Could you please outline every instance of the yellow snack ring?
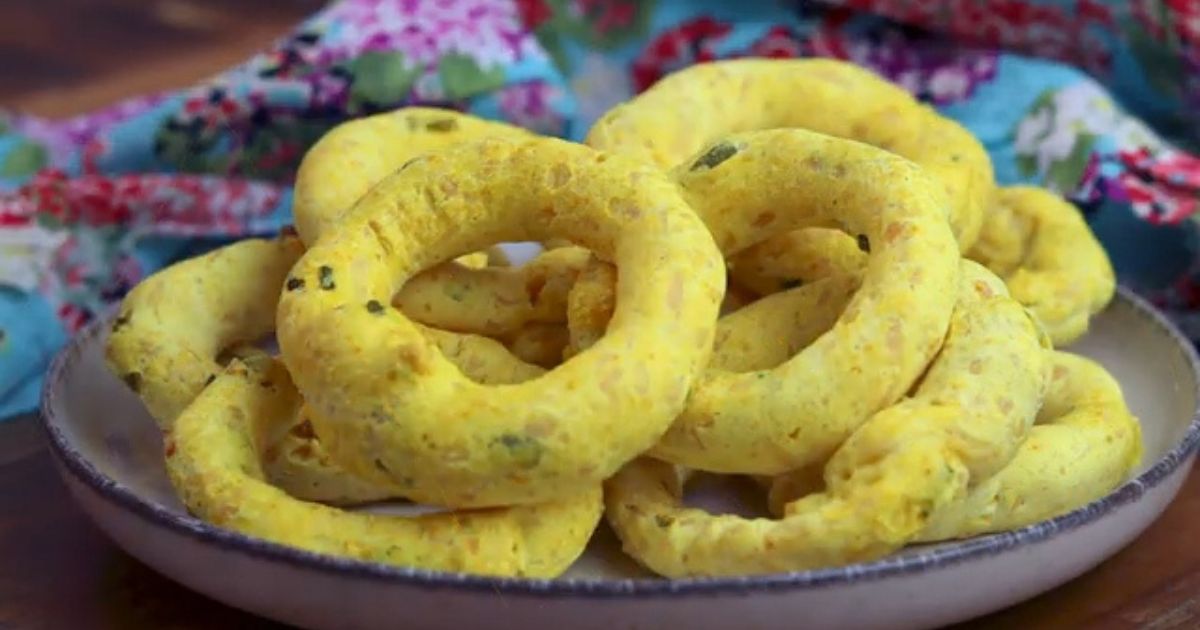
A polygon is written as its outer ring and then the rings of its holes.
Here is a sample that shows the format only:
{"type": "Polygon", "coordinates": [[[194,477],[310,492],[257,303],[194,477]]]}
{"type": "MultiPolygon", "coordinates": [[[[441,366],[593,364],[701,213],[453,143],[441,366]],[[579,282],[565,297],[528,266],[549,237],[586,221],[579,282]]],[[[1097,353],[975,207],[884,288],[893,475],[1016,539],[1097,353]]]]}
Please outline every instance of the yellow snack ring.
{"type": "Polygon", "coordinates": [[[698,64],[666,76],[647,91],[604,114],[589,131],[585,143],[600,149],[632,155],[666,169],[674,166],[716,140],[732,132],[795,127],[872,144],[914,161],[940,182],[952,204],[951,224],[961,249],[965,251],[977,237],[994,184],[990,159],[982,145],[964,128],[917,101],[903,89],[854,64],[826,59],[779,60],[775,59],[740,59],[698,64]]]}
{"type": "Polygon", "coordinates": [[[410,107],[341,123],[326,133],[308,150],[298,168],[294,189],[293,211],[296,230],[305,244],[309,246],[364,194],[377,183],[413,158],[463,142],[490,136],[527,137],[531,133],[518,127],[486,120],[451,110],[425,107],[410,107]]]}
{"type": "Polygon", "coordinates": [[[236,361],[178,417],[168,445],[167,470],[182,501],[194,515],[215,525],[309,551],[389,564],[491,575],[553,577],[565,570],[582,552],[601,514],[599,487],[584,489],[569,498],[538,505],[432,514],[410,517],[357,513],[295,499],[266,482],[260,466],[255,424],[264,419],[295,416],[301,401],[281,364],[273,362],[260,369],[236,361]]]}
{"type": "Polygon", "coordinates": [[[809,228],[785,233],[757,244],[730,259],[730,278],[739,284],[761,295],[768,295],[828,276],[836,272],[860,274],[865,266],[867,259],[858,239],[839,230],[824,228],[809,228]]]}
{"type": "Polygon", "coordinates": [[[169,427],[173,420],[222,369],[216,358],[225,350],[239,343],[256,342],[274,329],[274,308],[289,269],[299,259],[304,247],[294,236],[275,239],[247,239],[169,266],[136,285],[124,299],[106,343],[106,360],[109,368],[140,396],[146,407],[161,427],[169,427]]]}
{"type": "Polygon", "coordinates": [[[494,336],[513,334],[529,323],[563,323],[565,318],[567,294],[591,254],[578,246],[544,251],[521,267],[500,267],[470,268],[454,262],[436,266],[412,278],[401,290],[394,303],[414,320],[440,329],[494,336]]]}
{"type": "Polygon", "coordinates": [[[937,516],[918,539],[924,541],[944,540],[1018,528],[1062,514],[1101,497],[1126,479],[1141,460],[1143,448],[1139,421],[1128,411],[1118,383],[1100,365],[1086,358],[1062,352],[1052,352],[1050,359],[1052,375],[1045,401],[1034,427],[1012,461],[999,473],[973,489],[966,500],[937,516]]]}
{"type": "Polygon", "coordinates": [[[550,369],[562,363],[569,340],[568,328],[561,324],[530,323],[508,337],[505,344],[511,355],[520,360],[546,369],[550,369]]]}
{"type": "Polygon", "coordinates": [[[1078,210],[1071,204],[1049,190],[1026,186],[999,188],[986,218],[985,229],[979,241],[967,255],[991,268],[1005,279],[1014,298],[1026,305],[1042,322],[1056,346],[1064,346],[1078,339],[1087,331],[1089,319],[1105,307],[1114,295],[1116,282],[1113,268],[1105,251],[1078,210]]]}
{"type": "Polygon", "coordinates": [[[715,515],[681,506],[682,484],[674,466],[645,458],[628,465],[606,484],[606,514],[627,552],[651,569],[668,577],[753,574],[807,569],[875,559],[912,541],[939,512],[964,497],[972,481],[985,477],[1006,464],[1005,455],[1014,453],[1035,418],[1044,388],[1045,358],[1037,327],[1020,306],[1006,296],[999,280],[977,265],[967,262],[958,294],[960,298],[945,346],[913,397],[877,413],[840,447],[825,469],[826,490],[790,502],[779,520],[749,519],[733,515],[715,515]]]}
{"type": "Polygon", "coordinates": [[[743,372],[772,369],[787,361],[832,327],[859,287],[860,279],[854,274],[835,274],[786,291],[764,297],[724,317],[719,320],[709,369],[733,372],[743,372]]]}
{"type": "Polygon", "coordinates": [[[706,228],[668,179],[656,169],[560,140],[540,138],[521,141],[489,139],[428,155],[381,182],[299,260],[288,281],[301,284],[281,296],[277,330],[282,355],[314,415],[314,427],[335,459],[355,473],[411,485],[410,498],[424,503],[461,507],[532,503],[569,496],[600,482],[656,441],[682,407],[691,384],[708,359],[724,282],[724,263],[706,228]],[[476,250],[492,242],[539,241],[552,237],[568,237],[632,273],[619,287],[617,307],[604,340],[532,382],[489,387],[468,380],[401,311],[381,308],[416,271],[459,252],[476,250]]]}
{"type": "MultiPolygon", "coordinates": [[[[356,504],[403,497],[405,489],[386,480],[367,480],[348,473],[333,461],[316,434],[305,407],[301,406],[294,417],[265,418],[259,422],[263,471],[268,481],[298,499],[341,505],[356,504]]],[[[477,382],[493,384],[521,382],[535,378],[544,373],[543,369],[518,359],[497,341],[479,336],[426,329],[422,332],[468,377],[477,382]]]]}
{"type": "Polygon", "coordinates": [[[709,369],[694,386],[684,411],[650,453],[654,456],[694,469],[729,473],[778,474],[827,458],[859,424],[906,393],[941,345],[953,308],[959,268],[957,249],[945,219],[946,199],[937,186],[912,162],[867,145],[794,128],[735,135],[722,140],[674,173],[679,186],[726,253],[735,254],[763,240],[808,225],[837,225],[865,240],[870,253],[860,288],[832,328],[791,359],[772,369],[739,373],[709,369]],[[724,156],[714,165],[712,155],[724,156]]]}

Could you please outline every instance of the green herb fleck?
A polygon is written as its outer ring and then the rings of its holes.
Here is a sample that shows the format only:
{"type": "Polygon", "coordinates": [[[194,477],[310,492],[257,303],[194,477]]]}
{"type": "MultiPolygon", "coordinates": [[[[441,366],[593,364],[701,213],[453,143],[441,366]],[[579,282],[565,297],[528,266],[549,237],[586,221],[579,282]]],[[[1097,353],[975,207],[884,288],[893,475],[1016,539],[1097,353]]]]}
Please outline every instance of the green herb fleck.
{"type": "Polygon", "coordinates": [[[375,300],[371,300],[366,303],[366,310],[372,314],[380,314],[384,312],[385,308],[379,301],[375,300]]]}
{"type": "Polygon", "coordinates": [[[656,514],[655,517],[655,521],[658,526],[662,528],[666,528],[673,524],[675,520],[672,516],[664,514],[656,514]]]}
{"type": "Polygon", "coordinates": [[[111,330],[115,332],[129,323],[131,318],[130,314],[126,312],[127,313],[121,313],[114,321],[111,330]]]}
{"type": "Polygon", "coordinates": [[[325,265],[319,266],[318,273],[319,285],[322,290],[333,290],[336,285],[334,281],[332,268],[325,265]]]}
{"type": "Polygon", "coordinates": [[[129,388],[135,392],[139,392],[142,384],[142,375],[138,372],[131,372],[124,375],[123,380],[129,388]]]}
{"type": "Polygon", "coordinates": [[[544,448],[536,438],[518,434],[506,433],[497,438],[493,443],[499,445],[505,449],[513,462],[523,469],[531,469],[536,467],[542,458],[544,448]]]}
{"type": "Polygon", "coordinates": [[[733,144],[728,142],[720,142],[712,147],[704,154],[694,162],[690,170],[694,171],[703,168],[712,169],[732,157],[739,152],[739,148],[733,144]]]}
{"type": "Polygon", "coordinates": [[[858,248],[862,251],[868,253],[871,251],[869,238],[864,234],[860,234],[856,236],[858,248]]]}
{"type": "Polygon", "coordinates": [[[439,132],[447,132],[454,131],[457,127],[457,121],[452,118],[445,118],[427,122],[425,127],[428,131],[439,132]]]}
{"type": "Polygon", "coordinates": [[[303,279],[299,278],[292,277],[287,280],[286,285],[286,289],[289,291],[293,291],[301,289],[306,285],[303,279]]]}

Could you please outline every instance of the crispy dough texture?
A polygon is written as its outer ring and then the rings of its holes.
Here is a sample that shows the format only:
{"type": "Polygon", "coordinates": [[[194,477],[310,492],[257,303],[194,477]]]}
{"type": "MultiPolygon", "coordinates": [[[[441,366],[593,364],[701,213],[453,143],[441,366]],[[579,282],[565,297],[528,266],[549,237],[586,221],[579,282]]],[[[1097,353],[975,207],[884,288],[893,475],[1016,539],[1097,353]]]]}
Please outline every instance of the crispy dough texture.
{"type": "Polygon", "coordinates": [[[729,263],[731,280],[761,295],[768,295],[828,276],[836,272],[861,274],[866,265],[867,255],[861,248],[858,239],[839,230],[824,228],[809,228],[792,231],[766,240],[733,257],[729,263]]]}
{"type": "Polygon", "coordinates": [[[877,413],[840,446],[825,468],[826,490],[789,503],[782,518],[774,520],[712,514],[682,505],[683,481],[674,466],[644,457],[630,464],[606,484],[606,515],[627,552],[656,573],[671,577],[757,574],[833,566],[878,558],[909,543],[923,531],[930,519],[965,496],[972,480],[985,479],[1002,468],[1015,453],[1037,413],[1045,387],[1045,352],[1035,320],[1006,295],[1002,282],[981,267],[965,261],[956,310],[945,345],[913,397],[877,413]]]}
{"type": "Polygon", "coordinates": [[[307,151],[298,168],[294,190],[293,211],[297,233],[307,246],[311,246],[323,231],[327,230],[374,185],[419,156],[464,142],[492,136],[519,138],[531,136],[530,132],[515,126],[487,120],[443,108],[409,107],[341,123],[326,133],[307,151]]]}
{"type": "MultiPolygon", "coordinates": [[[[444,109],[412,107],[342,123],[328,132],[305,155],[296,177],[294,209],[296,229],[304,242],[310,245],[375,184],[417,157],[458,144],[486,137],[532,138],[525,129],[444,109]]],[[[528,322],[563,322],[566,292],[587,255],[580,250],[543,255],[519,269],[507,269],[507,257],[493,246],[480,261],[481,252],[461,257],[456,261],[438,264],[413,278],[397,295],[394,303],[416,321],[439,329],[495,336],[513,333],[528,322]]]]}
{"type": "Polygon", "coordinates": [[[912,160],[939,181],[952,203],[951,224],[962,251],[966,251],[978,236],[985,207],[994,189],[992,165],[983,145],[964,128],[916,101],[905,90],[854,64],[826,59],[779,60],[775,59],[740,59],[699,64],[671,74],[637,97],[610,110],[592,126],[584,142],[599,149],[635,156],[667,170],[731,132],[794,127],[868,143],[912,160]]]}
{"type": "Polygon", "coordinates": [[[277,333],[283,358],[313,412],[314,428],[336,460],[356,474],[406,484],[406,495],[423,503],[459,507],[530,504],[573,495],[595,485],[652,445],[682,409],[689,388],[708,359],[724,285],[724,264],[710,234],[667,177],[653,167],[548,137],[521,141],[490,138],[422,157],[373,188],[347,215],[308,250],[292,270],[291,278],[305,282],[303,288],[284,292],[279,305],[277,333]],[[387,301],[414,273],[457,252],[475,250],[493,242],[538,241],[564,236],[636,273],[620,285],[617,306],[607,335],[592,348],[535,380],[515,385],[485,386],[468,380],[400,311],[382,311],[370,305],[387,301]]]}
{"type": "Polygon", "coordinates": [[[590,257],[588,250],[577,247],[567,247],[545,251],[520,267],[501,267],[471,268],[453,263],[438,265],[416,276],[404,285],[394,303],[414,320],[439,329],[492,336],[510,336],[529,324],[565,323],[567,294],[590,257]]]}
{"type": "Polygon", "coordinates": [[[1139,465],[1143,452],[1140,423],[1127,408],[1119,385],[1102,366],[1086,358],[1063,352],[1053,352],[1049,358],[1051,374],[1048,392],[1036,424],[1014,458],[1003,470],[972,490],[966,500],[939,514],[919,537],[920,542],[966,537],[1018,528],[1068,512],[1101,497],[1122,482],[1139,465]]]}
{"type": "MultiPolygon", "coordinates": [[[[294,416],[266,418],[259,421],[263,473],[269,482],[297,499],[340,505],[351,505],[404,497],[404,488],[386,479],[367,480],[347,472],[332,459],[315,432],[306,406],[302,405],[294,416]]],[[[434,329],[423,329],[424,335],[436,344],[441,352],[469,378],[479,383],[492,384],[517,383],[536,378],[545,372],[542,368],[518,359],[501,344],[493,339],[474,335],[451,333],[434,329]]]]}
{"type": "Polygon", "coordinates": [[[146,407],[161,427],[168,428],[174,419],[223,368],[216,359],[221,352],[240,343],[254,343],[274,330],[274,309],[289,270],[304,251],[301,242],[292,236],[275,239],[247,239],[169,266],[136,285],[124,299],[106,343],[106,360],[109,368],[140,396],[146,407]]]}
{"type": "MultiPolygon", "coordinates": [[[[298,259],[303,249],[297,238],[283,237],[274,240],[248,239],[173,265],[142,282],[126,297],[108,339],[106,350],[109,367],[137,392],[162,428],[169,429],[176,417],[223,368],[218,358],[223,355],[257,361],[268,356],[251,344],[273,331],[276,307],[287,271],[298,259]]],[[[301,414],[269,425],[271,432],[264,436],[264,471],[270,481],[297,498],[343,504],[364,502],[402,496],[402,489],[389,482],[356,478],[331,462],[306,417],[301,414]]],[[[539,376],[544,370],[515,358],[501,343],[484,337],[452,333],[422,327],[422,331],[467,377],[483,383],[516,383],[539,376]]]]}
{"type": "Polygon", "coordinates": [[[939,187],[911,162],[871,146],[798,129],[782,129],[727,136],[673,173],[686,199],[696,208],[724,252],[733,255],[767,239],[803,227],[835,225],[870,242],[870,253],[860,288],[831,329],[787,361],[771,369],[742,372],[709,369],[693,387],[685,409],[649,454],[689,468],[725,473],[778,474],[827,458],[862,422],[906,393],[937,351],[950,321],[959,269],[957,250],[945,218],[946,200],[939,187]],[[714,152],[725,156],[719,164],[710,164],[714,152]]]}
{"type": "Polygon", "coordinates": [[[490,575],[540,577],[556,577],[580,556],[600,517],[602,505],[599,487],[588,488],[562,500],[529,506],[431,514],[409,517],[356,513],[296,499],[266,482],[260,466],[256,424],[270,418],[295,417],[302,402],[281,363],[272,361],[263,366],[252,366],[236,360],[179,416],[168,442],[167,470],[180,498],[193,514],[217,526],[310,551],[387,564],[490,575]]]}
{"type": "Polygon", "coordinates": [[[967,256],[987,266],[1004,279],[1015,299],[1029,307],[1042,322],[1056,347],[1068,345],[1086,333],[1090,318],[1107,306],[1115,292],[1115,274],[1107,254],[1077,209],[1050,190],[1027,185],[999,188],[985,218],[985,229],[967,256]]]}

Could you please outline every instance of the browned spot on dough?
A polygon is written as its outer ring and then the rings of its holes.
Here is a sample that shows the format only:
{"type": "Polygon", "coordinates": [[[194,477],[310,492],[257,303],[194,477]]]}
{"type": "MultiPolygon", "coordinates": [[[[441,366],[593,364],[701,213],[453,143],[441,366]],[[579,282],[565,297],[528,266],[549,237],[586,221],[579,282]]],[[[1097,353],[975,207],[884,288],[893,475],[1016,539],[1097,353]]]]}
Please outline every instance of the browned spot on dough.
{"type": "Polygon", "coordinates": [[[557,428],[557,423],[552,419],[542,419],[525,424],[525,433],[531,437],[540,438],[544,438],[549,436],[556,432],[557,428]]]}
{"type": "Polygon", "coordinates": [[[905,233],[905,224],[898,222],[894,222],[887,225],[884,232],[884,241],[889,244],[893,243],[905,233]]]}
{"type": "Polygon", "coordinates": [[[1055,365],[1052,372],[1052,376],[1053,380],[1058,380],[1062,379],[1066,377],[1068,372],[1067,368],[1061,365],[1055,365]]]}
{"type": "Polygon", "coordinates": [[[985,298],[991,298],[994,294],[989,284],[983,281],[975,281],[974,286],[975,290],[978,295],[985,298]]]}
{"type": "Polygon", "coordinates": [[[684,286],[684,278],[678,274],[672,278],[672,283],[668,289],[667,298],[667,304],[673,313],[678,314],[680,313],[682,306],[684,286]]]}
{"type": "Polygon", "coordinates": [[[889,350],[896,353],[900,352],[903,347],[904,341],[904,335],[902,325],[897,321],[893,321],[889,328],[887,336],[887,343],[889,350]]]}
{"type": "Polygon", "coordinates": [[[971,374],[979,375],[982,371],[982,360],[976,359],[971,362],[968,368],[971,374]]]}
{"type": "Polygon", "coordinates": [[[762,228],[772,223],[776,219],[777,215],[773,212],[768,211],[760,214],[754,219],[753,224],[756,227],[762,228]]]}
{"type": "Polygon", "coordinates": [[[562,187],[570,181],[572,174],[570,169],[565,164],[559,163],[550,170],[549,178],[551,187],[556,188],[562,187]]]}
{"type": "Polygon", "coordinates": [[[316,438],[315,432],[309,420],[304,420],[291,428],[289,432],[294,436],[301,439],[310,440],[316,438]]]}
{"type": "Polygon", "coordinates": [[[1007,413],[1011,411],[1013,407],[1013,403],[1011,399],[1007,398],[1001,398],[998,404],[999,409],[1004,413],[1007,413]]]}

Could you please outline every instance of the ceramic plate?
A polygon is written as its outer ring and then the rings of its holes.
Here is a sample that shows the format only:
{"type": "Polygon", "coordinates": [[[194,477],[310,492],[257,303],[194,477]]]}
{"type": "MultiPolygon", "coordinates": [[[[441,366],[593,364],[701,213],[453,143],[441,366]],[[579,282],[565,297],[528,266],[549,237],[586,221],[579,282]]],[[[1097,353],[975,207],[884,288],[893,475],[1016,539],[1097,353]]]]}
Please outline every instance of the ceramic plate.
{"type": "MultiPolygon", "coordinates": [[[[79,504],[120,547],[163,574],[217,600],[274,619],[311,628],[455,627],[574,628],[850,628],[922,628],[963,620],[1014,604],[1076,577],[1126,545],[1163,511],[1187,475],[1197,442],[1197,359],[1191,345],[1146,303],[1123,291],[1074,350],[1101,361],[1122,383],[1132,409],[1142,419],[1147,454],[1136,477],[1105,498],[1066,515],[1013,532],[907,550],[886,560],[841,568],[758,577],[667,581],[648,575],[620,553],[611,533],[603,525],[586,553],[563,578],[555,580],[496,579],[405,569],[316,555],[212,527],[189,516],[172,493],[164,470],[159,433],[137,399],[106,371],[101,354],[106,326],[99,323],[78,336],[54,363],[43,398],[43,415],[63,477],[79,504]]],[[[689,493],[689,502],[729,509],[736,492],[718,482],[689,493]]]]}

